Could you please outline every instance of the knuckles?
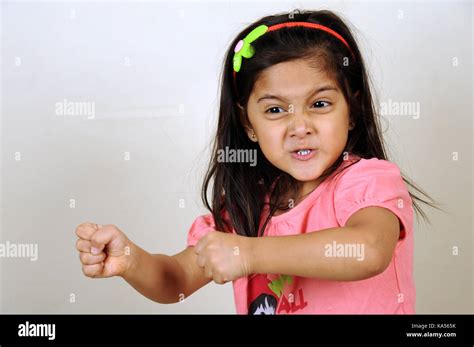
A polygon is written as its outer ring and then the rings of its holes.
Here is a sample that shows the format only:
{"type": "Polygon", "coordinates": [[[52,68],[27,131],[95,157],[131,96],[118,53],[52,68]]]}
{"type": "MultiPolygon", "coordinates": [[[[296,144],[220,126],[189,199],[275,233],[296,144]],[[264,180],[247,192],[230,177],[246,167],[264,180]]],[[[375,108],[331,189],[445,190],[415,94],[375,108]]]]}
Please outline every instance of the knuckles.
{"type": "Polygon", "coordinates": [[[96,272],[97,271],[92,270],[90,267],[82,266],[82,271],[85,276],[90,277],[94,277],[96,272]]]}
{"type": "Polygon", "coordinates": [[[104,255],[103,253],[99,255],[93,255],[88,253],[82,252],[80,252],[79,256],[81,263],[85,264],[86,265],[93,265],[99,263],[104,259],[104,255]]]}
{"type": "Polygon", "coordinates": [[[76,231],[75,232],[78,237],[82,237],[80,236],[83,235],[87,234],[88,231],[92,229],[94,232],[95,230],[95,228],[90,224],[92,223],[83,223],[76,227],[76,231]]]}

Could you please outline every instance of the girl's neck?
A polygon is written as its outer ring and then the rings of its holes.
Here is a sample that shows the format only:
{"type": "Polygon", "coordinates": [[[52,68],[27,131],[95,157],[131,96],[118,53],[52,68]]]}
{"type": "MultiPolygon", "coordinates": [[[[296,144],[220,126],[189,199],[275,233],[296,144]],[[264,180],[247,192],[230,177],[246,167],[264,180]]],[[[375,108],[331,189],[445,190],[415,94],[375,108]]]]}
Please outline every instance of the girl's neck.
{"type": "MultiPolygon", "coordinates": [[[[286,196],[283,201],[288,201],[288,207],[292,208],[293,208],[306,198],[310,194],[318,187],[321,182],[319,178],[317,180],[310,182],[298,182],[299,189],[296,196],[291,196],[291,192],[286,196]]],[[[274,216],[283,214],[288,211],[288,208],[286,209],[277,209],[274,214],[274,216]]]]}

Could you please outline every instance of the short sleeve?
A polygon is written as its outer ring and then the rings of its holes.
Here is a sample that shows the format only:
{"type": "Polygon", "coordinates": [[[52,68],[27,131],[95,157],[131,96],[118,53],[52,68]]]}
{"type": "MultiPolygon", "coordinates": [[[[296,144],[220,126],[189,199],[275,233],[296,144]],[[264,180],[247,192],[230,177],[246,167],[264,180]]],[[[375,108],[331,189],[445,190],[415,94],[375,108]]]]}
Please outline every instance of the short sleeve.
{"type": "Polygon", "coordinates": [[[199,216],[195,219],[188,232],[187,241],[187,247],[191,246],[195,246],[199,239],[208,233],[215,230],[215,223],[212,214],[208,214],[199,216]]]}
{"type": "Polygon", "coordinates": [[[344,226],[352,214],[363,208],[371,206],[377,206],[385,208],[394,213],[398,218],[400,222],[400,239],[404,238],[407,232],[412,229],[413,217],[412,201],[399,169],[397,165],[388,161],[375,158],[363,159],[347,168],[337,183],[334,194],[334,204],[336,217],[340,226],[344,226]]]}
{"type": "MultiPolygon", "coordinates": [[[[188,232],[187,241],[187,247],[191,246],[195,246],[199,239],[204,236],[208,233],[212,231],[217,231],[215,221],[212,214],[210,213],[203,215],[199,216],[195,219],[188,232]]],[[[229,221],[229,215],[227,211],[222,214],[224,221],[229,221]]]]}

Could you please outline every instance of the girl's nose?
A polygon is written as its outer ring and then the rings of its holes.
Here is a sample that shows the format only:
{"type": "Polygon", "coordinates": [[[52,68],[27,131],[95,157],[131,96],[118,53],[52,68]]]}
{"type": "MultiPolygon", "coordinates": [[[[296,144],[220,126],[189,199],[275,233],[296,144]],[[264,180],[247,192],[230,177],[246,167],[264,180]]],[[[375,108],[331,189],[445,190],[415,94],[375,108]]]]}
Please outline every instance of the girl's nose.
{"type": "Polygon", "coordinates": [[[291,134],[292,136],[303,137],[314,132],[311,125],[306,115],[300,114],[299,115],[295,114],[294,114],[292,127],[291,134]]]}

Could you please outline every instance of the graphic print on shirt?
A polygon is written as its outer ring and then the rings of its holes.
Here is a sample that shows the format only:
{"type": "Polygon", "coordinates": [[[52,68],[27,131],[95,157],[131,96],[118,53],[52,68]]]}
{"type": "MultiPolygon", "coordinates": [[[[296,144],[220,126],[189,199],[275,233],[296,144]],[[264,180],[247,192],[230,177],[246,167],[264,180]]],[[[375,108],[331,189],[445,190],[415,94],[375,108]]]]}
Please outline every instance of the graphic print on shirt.
{"type": "Polygon", "coordinates": [[[307,306],[308,303],[304,300],[304,295],[301,287],[296,294],[296,295],[292,292],[286,295],[284,292],[285,284],[290,284],[294,283],[294,276],[280,275],[275,278],[275,275],[255,274],[248,282],[248,289],[247,293],[249,306],[248,307],[248,314],[275,314],[283,312],[289,313],[293,313],[307,306]]]}

